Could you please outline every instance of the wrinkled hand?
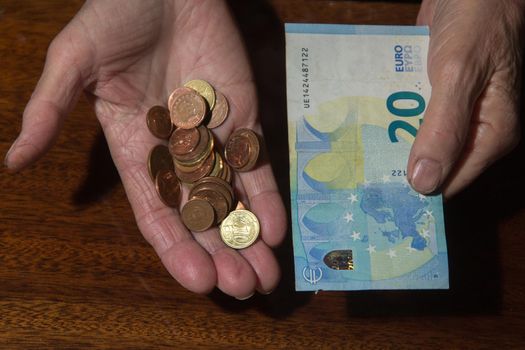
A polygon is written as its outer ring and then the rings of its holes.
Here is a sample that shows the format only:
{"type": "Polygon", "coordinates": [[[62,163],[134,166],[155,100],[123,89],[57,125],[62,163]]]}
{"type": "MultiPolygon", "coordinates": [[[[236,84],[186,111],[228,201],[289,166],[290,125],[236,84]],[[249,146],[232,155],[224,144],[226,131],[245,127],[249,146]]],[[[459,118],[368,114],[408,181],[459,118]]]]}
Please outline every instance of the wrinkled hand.
{"type": "Polygon", "coordinates": [[[154,248],[169,272],[184,287],[198,293],[207,293],[216,286],[224,292],[241,299],[252,295],[255,290],[265,294],[276,287],[280,274],[277,262],[269,247],[279,244],[283,238],[286,227],[285,211],[269,164],[262,165],[250,172],[236,175],[235,182],[238,195],[260,219],[262,240],[238,253],[223,244],[216,228],[201,233],[191,234],[182,223],[178,212],[162,204],[149,177],[146,165],[149,150],[161,141],[149,134],[145,122],[147,109],[156,104],[166,105],[169,92],[191,79],[205,79],[230,99],[230,115],[226,122],[213,131],[222,144],[235,128],[248,127],[261,133],[257,112],[256,91],[242,41],[225,3],[217,0],[148,0],[88,1],[72,21],[56,37],[49,48],[44,71],[24,112],[22,130],[6,158],[6,165],[13,170],[20,170],[34,162],[48,150],[57,136],[63,120],[74,106],[80,93],[85,90],[92,101],[141,231],[146,239],[154,248]]]}
{"type": "Polygon", "coordinates": [[[517,145],[520,136],[519,123],[519,106],[525,10],[525,2],[520,0],[493,0],[481,2],[477,0],[424,0],[418,18],[418,24],[430,26],[430,44],[428,62],[428,71],[432,89],[430,102],[410,155],[408,166],[408,178],[413,187],[422,194],[440,190],[448,197],[458,192],[470,183],[490,165],[517,145]]]}

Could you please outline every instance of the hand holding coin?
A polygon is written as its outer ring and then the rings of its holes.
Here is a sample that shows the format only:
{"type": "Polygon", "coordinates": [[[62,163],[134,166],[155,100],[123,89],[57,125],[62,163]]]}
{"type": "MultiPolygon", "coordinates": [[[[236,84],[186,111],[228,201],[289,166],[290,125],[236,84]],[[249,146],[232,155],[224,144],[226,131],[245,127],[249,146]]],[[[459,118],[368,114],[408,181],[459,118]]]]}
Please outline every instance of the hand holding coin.
{"type": "MultiPolygon", "coordinates": [[[[230,200],[223,187],[205,183],[188,199],[186,190],[179,192],[173,172],[148,169],[146,161],[153,147],[162,144],[170,150],[185,148],[195,153],[185,158],[181,153],[178,171],[189,175],[205,157],[214,157],[210,172],[227,177],[226,162],[221,153],[207,152],[211,144],[200,145],[200,138],[207,138],[206,133],[189,131],[187,143],[169,144],[166,135],[173,132],[166,122],[165,109],[169,107],[169,95],[178,87],[193,79],[207,81],[230,102],[226,105],[220,94],[208,95],[202,99],[195,94],[177,103],[175,116],[181,129],[191,130],[205,112],[215,104],[216,114],[209,117],[208,126],[219,145],[224,146],[228,136],[238,129],[247,128],[262,136],[258,118],[255,87],[242,41],[224,1],[220,0],[197,2],[173,0],[168,7],[164,2],[125,1],[88,2],[51,44],[42,76],[25,110],[22,132],[6,157],[6,163],[11,170],[21,170],[35,161],[50,148],[67,113],[74,107],[77,97],[84,89],[90,96],[141,232],[157,253],[170,274],[185,288],[198,293],[208,293],[215,287],[234,297],[245,298],[257,291],[268,293],[276,287],[280,274],[277,262],[270,248],[282,242],[286,227],[285,211],[269,164],[258,164],[250,171],[229,173],[237,196],[244,201],[260,221],[260,239],[240,252],[227,247],[221,239],[217,226],[194,234],[184,226],[180,209],[171,207],[180,198],[215,204],[214,216],[225,215],[224,211],[230,200]],[[145,122],[148,111],[155,104],[161,107],[151,118],[150,125],[145,122]],[[156,193],[157,188],[166,195],[161,199],[156,193]],[[149,170],[156,177],[156,181],[151,180],[149,170]],[[96,14],[108,14],[109,20],[96,14]],[[149,133],[152,128],[159,138],[149,133]]],[[[166,148],[155,151],[162,157],[155,164],[162,168],[166,148]]],[[[208,206],[200,202],[201,213],[210,213],[208,206]]]]}

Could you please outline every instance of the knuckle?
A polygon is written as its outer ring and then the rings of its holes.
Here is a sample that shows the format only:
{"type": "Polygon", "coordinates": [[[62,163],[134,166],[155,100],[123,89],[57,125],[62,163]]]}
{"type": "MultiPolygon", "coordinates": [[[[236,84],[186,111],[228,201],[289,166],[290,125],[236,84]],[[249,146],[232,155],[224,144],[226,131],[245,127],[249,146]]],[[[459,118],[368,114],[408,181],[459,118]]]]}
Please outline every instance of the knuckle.
{"type": "Polygon", "coordinates": [[[93,57],[92,52],[88,45],[83,40],[83,38],[68,30],[64,30],[55,37],[51,42],[48,48],[46,56],[46,62],[54,66],[63,67],[68,67],[70,71],[81,75],[82,77],[87,76],[91,73],[90,62],[93,57]]]}
{"type": "Polygon", "coordinates": [[[464,73],[468,66],[466,59],[461,58],[461,56],[454,55],[450,57],[439,58],[433,61],[432,77],[434,81],[444,84],[448,85],[458,81],[464,73]]]}
{"type": "Polygon", "coordinates": [[[69,50],[68,44],[65,40],[61,33],[53,39],[48,48],[47,55],[47,59],[53,61],[58,61],[61,63],[66,63],[71,57],[71,50],[69,50]]]}
{"type": "Polygon", "coordinates": [[[462,51],[454,54],[447,54],[433,60],[431,68],[429,71],[429,77],[433,87],[436,87],[441,90],[446,94],[450,96],[461,96],[473,94],[483,83],[486,72],[481,68],[480,63],[481,58],[475,59],[467,56],[462,51]]]}
{"type": "Polygon", "coordinates": [[[435,127],[429,130],[429,134],[431,139],[436,146],[450,151],[455,151],[461,148],[463,144],[463,136],[460,132],[458,128],[450,124],[442,126],[441,128],[435,127]]]}

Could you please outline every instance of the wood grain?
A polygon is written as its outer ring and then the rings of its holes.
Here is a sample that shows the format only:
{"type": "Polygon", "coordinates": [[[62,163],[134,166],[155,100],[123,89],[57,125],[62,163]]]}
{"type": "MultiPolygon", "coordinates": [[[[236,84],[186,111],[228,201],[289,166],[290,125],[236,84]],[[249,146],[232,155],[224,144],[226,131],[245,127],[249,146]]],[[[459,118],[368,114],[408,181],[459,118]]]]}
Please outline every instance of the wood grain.
{"type": "MultiPolygon", "coordinates": [[[[490,170],[471,187],[446,205],[447,236],[450,254],[451,290],[439,292],[418,292],[296,293],[293,289],[293,267],[290,235],[278,252],[284,278],[275,293],[240,302],[215,292],[208,296],[194,295],[181,288],[168,274],[153,251],[140,234],[93,112],[82,98],[67,120],[55,147],[36,165],[19,174],[0,173],[0,349],[89,348],[109,349],[210,348],[216,349],[327,348],[383,349],[388,348],[521,348],[525,346],[525,253],[525,226],[523,145],[490,170]]],[[[285,121],[285,89],[283,21],[310,22],[396,24],[414,24],[419,5],[413,2],[281,0],[231,1],[232,7],[246,40],[255,69],[261,104],[261,115],[275,114],[280,118],[263,119],[270,153],[284,197],[288,197],[285,121]]],[[[22,112],[41,73],[47,47],[52,39],[82,5],[78,0],[31,1],[1,0],[0,5],[0,153],[4,155],[19,132],[22,112]]]]}

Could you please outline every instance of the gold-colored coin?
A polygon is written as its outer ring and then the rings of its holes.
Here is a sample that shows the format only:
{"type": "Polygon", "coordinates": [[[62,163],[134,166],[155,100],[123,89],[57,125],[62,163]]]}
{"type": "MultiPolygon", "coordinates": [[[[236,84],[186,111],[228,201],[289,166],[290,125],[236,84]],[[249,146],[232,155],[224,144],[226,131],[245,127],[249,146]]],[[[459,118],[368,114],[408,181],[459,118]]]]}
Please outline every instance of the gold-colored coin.
{"type": "Polygon", "coordinates": [[[187,82],[184,86],[192,89],[198,92],[207,102],[211,111],[215,107],[216,97],[215,91],[213,87],[207,82],[203,80],[192,80],[187,82]]]}
{"type": "Polygon", "coordinates": [[[260,226],[257,217],[247,209],[233,210],[222,222],[220,226],[220,234],[221,238],[225,244],[235,249],[241,249],[249,247],[250,245],[254,243],[258,236],[260,231],[260,226]]]}

